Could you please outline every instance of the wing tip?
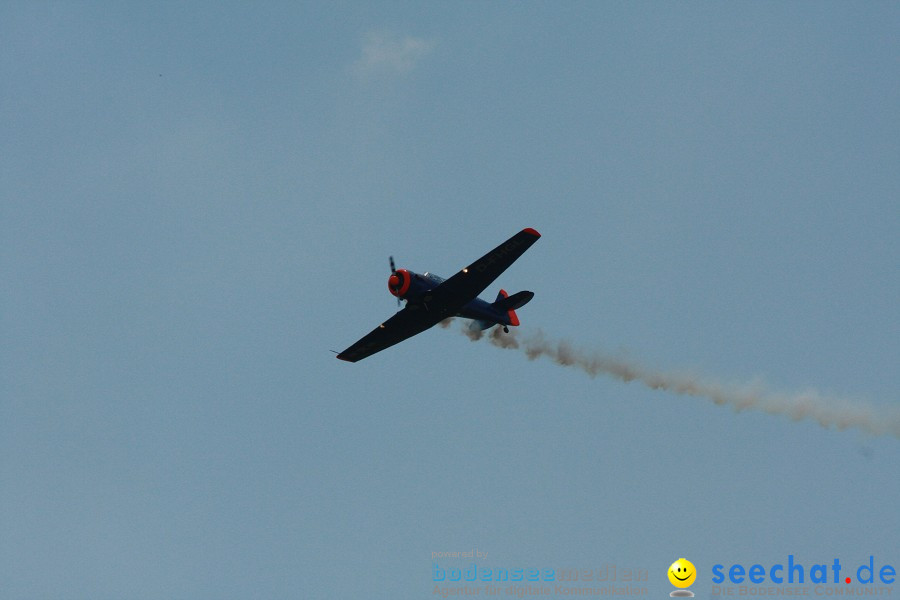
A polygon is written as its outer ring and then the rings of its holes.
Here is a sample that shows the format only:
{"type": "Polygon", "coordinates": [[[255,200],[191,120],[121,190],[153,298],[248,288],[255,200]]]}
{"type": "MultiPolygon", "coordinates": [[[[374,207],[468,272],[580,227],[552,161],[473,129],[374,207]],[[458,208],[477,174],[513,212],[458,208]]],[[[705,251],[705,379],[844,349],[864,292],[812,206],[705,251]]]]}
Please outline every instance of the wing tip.
{"type": "Polygon", "coordinates": [[[541,235],[538,231],[530,227],[528,228],[523,229],[523,233],[524,232],[539,238],[541,235]]]}
{"type": "Polygon", "coordinates": [[[355,362],[343,354],[338,354],[336,357],[337,359],[348,362],[355,362]]]}

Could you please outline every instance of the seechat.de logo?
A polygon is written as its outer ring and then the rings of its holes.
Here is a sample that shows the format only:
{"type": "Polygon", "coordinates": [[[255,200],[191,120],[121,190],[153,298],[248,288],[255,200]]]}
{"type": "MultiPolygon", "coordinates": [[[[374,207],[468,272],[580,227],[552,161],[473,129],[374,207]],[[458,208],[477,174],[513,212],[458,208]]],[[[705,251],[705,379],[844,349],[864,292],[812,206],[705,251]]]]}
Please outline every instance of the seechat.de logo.
{"type": "Polygon", "coordinates": [[[777,563],[768,567],[761,564],[754,564],[748,567],[738,563],[732,565],[728,568],[721,564],[717,564],[712,567],[712,582],[717,585],[726,582],[733,584],[804,584],[808,582],[815,584],[842,584],[849,585],[853,583],[864,585],[875,584],[893,584],[896,577],[896,569],[890,564],[879,565],[874,556],[870,556],[867,563],[845,569],[839,559],[835,558],[833,563],[823,563],[807,566],[795,560],[794,555],[788,555],[786,563],[777,563]]]}

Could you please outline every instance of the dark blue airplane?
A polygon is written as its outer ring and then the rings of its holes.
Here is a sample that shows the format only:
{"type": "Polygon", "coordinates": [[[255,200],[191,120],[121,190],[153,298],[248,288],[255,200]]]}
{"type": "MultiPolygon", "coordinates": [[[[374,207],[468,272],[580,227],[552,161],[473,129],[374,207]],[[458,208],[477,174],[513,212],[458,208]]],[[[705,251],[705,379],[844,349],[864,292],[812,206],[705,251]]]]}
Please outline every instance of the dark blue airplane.
{"type": "Polygon", "coordinates": [[[361,339],[336,356],[340,360],[356,362],[428,329],[448,317],[458,316],[474,320],[472,326],[484,329],[500,324],[508,333],[508,326],[519,326],[519,321],[515,311],[533,298],[533,292],[522,291],[510,296],[502,289],[495,302],[489,303],[476,297],[530,247],[541,235],[535,230],[527,227],[473,263],[446,280],[428,272],[420,274],[404,269],[396,269],[392,256],[390,260],[391,274],[388,281],[389,291],[400,300],[406,300],[405,307],[361,339]]]}

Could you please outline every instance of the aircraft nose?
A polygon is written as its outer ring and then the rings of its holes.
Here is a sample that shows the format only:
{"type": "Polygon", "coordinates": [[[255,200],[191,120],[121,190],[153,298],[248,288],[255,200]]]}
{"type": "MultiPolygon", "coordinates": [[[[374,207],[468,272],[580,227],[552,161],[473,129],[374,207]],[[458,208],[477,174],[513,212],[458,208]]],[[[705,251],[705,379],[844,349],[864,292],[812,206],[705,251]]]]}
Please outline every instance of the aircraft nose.
{"type": "Polygon", "coordinates": [[[399,298],[403,298],[409,289],[411,281],[410,273],[404,269],[399,269],[388,278],[388,287],[391,294],[399,298]]]}

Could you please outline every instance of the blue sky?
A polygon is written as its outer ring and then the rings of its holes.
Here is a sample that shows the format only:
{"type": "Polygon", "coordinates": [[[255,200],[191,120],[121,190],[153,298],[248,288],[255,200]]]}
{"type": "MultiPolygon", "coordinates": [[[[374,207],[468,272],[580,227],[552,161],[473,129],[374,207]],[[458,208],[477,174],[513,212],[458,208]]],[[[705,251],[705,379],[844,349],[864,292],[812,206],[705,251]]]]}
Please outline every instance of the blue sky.
{"type": "MultiPolygon", "coordinates": [[[[543,238],[487,291],[532,289],[536,298],[519,312],[523,330],[661,370],[791,395],[812,390],[847,406],[869,405],[882,423],[898,408],[900,181],[900,5],[893,3],[157,3],[22,3],[0,7],[0,272],[6,285],[0,300],[0,588],[8,598],[137,598],[434,597],[432,552],[481,550],[483,568],[646,568],[648,598],[668,594],[667,565],[684,555],[699,568],[694,592],[710,598],[713,564],[831,563],[899,565],[900,439],[728,407],[562,367],[437,328],[355,365],[333,357],[397,309],[386,287],[389,254],[403,267],[449,275],[525,226],[539,229],[543,238]]],[[[442,567],[466,567],[473,561],[449,558],[442,567]]]]}

